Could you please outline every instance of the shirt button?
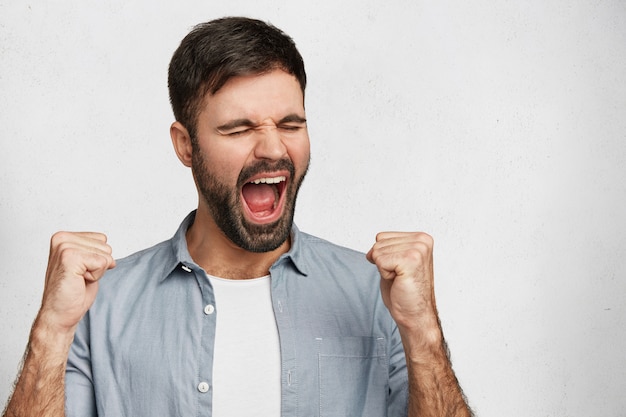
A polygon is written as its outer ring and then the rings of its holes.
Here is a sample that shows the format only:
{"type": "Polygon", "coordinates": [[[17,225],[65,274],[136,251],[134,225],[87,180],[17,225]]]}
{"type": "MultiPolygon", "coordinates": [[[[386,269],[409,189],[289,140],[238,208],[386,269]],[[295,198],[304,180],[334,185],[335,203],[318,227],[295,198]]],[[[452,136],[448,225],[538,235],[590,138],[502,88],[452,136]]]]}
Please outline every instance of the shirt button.
{"type": "Polygon", "coordinates": [[[207,305],[206,305],[204,309],[204,313],[207,315],[210,315],[214,313],[215,309],[213,305],[209,304],[207,305]]]}
{"type": "Polygon", "coordinates": [[[209,388],[209,384],[206,382],[200,382],[197,388],[199,392],[204,393],[208,392],[209,388]]]}

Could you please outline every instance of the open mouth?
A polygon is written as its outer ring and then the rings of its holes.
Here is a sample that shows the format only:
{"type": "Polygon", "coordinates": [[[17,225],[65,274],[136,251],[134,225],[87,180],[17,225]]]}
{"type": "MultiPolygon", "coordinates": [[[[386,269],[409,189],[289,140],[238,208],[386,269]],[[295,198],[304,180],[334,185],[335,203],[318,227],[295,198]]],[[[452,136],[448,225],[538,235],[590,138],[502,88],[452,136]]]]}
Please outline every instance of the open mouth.
{"type": "Polygon", "coordinates": [[[285,190],[287,185],[287,175],[277,175],[271,176],[264,174],[252,179],[244,185],[241,190],[242,199],[244,203],[245,211],[250,220],[256,223],[269,223],[277,220],[281,215],[283,211],[285,190]]]}

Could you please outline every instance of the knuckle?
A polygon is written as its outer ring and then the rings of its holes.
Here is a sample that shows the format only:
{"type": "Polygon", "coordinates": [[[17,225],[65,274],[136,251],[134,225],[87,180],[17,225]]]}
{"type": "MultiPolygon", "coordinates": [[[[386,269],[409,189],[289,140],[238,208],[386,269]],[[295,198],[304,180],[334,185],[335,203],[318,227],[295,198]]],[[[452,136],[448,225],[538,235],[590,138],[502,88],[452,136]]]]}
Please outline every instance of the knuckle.
{"type": "Polygon", "coordinates": [[[434,238],[430,235],[428,233],[422,232],[416,232],[415,234],[415,238],[417,241],[422,243],[431,248],[434,244],[434,238]]]}
{"type": "Polygon", "coordinates": [[[61,263],[68,263],[73,261],[76,257],[78,251],[70,245],[65,242],[58,244],[57,250],[61,263]]]}
{"type": "Polygon", "coordinates": [[[420,242],[416,242],[415,247],[420,253],[425,253],[429,251],[430,250],[430,246],[427,242],[419,241],[420,242]]]}
{"type": "Polygon", "coordinates": [[[52,235],[50,240],[51,242],[51,247],[56,247],[67,240],[70,233],[65,231],[57,231],[52,235]]]}
{"type": "Polygon", "coordinates": [[[426,233],[422,233],[422,237],[429,247],[432,247],[434,244],[434,238],[430,235],[426,233]]]}
{"type": "Polygon", "coordinates": [[[406,254],[409,258],[419,262],[423,262],[427,260],[432,252],[432,246],[428,242],[418,241],[413,244],[411,248],[407,250],[406,254]]]}
{"type": "Polygon", "coordinates": [[[407,251],[406,256],[416,262],[421,262],[423,261],[425,257],[425,252],[424,254],[423,248],[417,247],[415,247],[407,251]]]}

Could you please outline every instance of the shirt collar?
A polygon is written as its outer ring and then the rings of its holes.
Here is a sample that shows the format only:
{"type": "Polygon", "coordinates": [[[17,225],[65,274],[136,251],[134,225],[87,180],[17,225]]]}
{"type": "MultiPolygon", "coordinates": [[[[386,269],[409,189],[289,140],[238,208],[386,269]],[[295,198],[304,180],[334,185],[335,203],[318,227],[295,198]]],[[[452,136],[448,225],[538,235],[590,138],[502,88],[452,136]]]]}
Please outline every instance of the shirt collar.
{"type": "MultiPolygon", "coordinates": [[[[192,259],[187,247],[186,232],[195,220],[196,209],[187,215],[170,241],[172,250],[169,254],[169,259],[164,259],[164,274],[162,280],[168,278],[177,267],[185,268],[189,269],[200,268],[192,259]]],[[[291,233],[291,246],[290,250],[279,258],[272,267],[273,268],[283,262],[290,261],[302,275],[308,275],[308,263],[303,255],[302,244],[302,234],[294,223],[291,233]]]]}
{"type": "Polygon", "coordinates": [[[298,271],[303,275],[308,275],[309,269],[308,261],[304,255],[303,244],[303,233],[299,230],[295,224],[292,226],[291,237],[291,246],[289,251],[281,256],[274,264],[272,268],[276,266],[285,260],[289,260],[298,271]]]}
{"type": "Polygon", "coordinates": [[[163,281],[172,275],[172,272],[177,268],[185,268],[190,269],[198,266],[193,261],[190,255],[187,247],[186,234],[188,228],[192,225],[195,218],[196,211],[194,210],[185,217],[174,235],[169,241],[171,246],[171,250],[167,252],[166,259],[163,260],[164,265],[163,276],[159,279],[163,281]]]}

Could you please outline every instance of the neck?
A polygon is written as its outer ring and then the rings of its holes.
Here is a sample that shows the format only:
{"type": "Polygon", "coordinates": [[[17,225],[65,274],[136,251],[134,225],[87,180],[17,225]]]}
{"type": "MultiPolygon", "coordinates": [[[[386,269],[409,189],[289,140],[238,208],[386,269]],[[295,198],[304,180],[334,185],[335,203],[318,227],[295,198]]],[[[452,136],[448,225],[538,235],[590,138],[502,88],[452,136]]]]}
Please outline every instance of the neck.
{"type": "Polygon", "coordinates": [[[193,224],[186,233],[187,246],[192,259],[205,270],[207,274],[222,278],[233,279],[246,279],[262,277],[269,274],[269,269],[278,258],[290,248],[290,239],[273,251],[260,253],[250,252],[234,244],[221,230],[215,223],[208,212],[199,208],[193,224]]]}

